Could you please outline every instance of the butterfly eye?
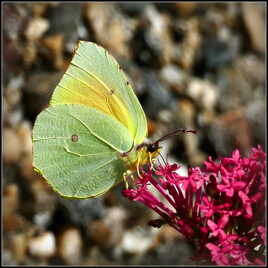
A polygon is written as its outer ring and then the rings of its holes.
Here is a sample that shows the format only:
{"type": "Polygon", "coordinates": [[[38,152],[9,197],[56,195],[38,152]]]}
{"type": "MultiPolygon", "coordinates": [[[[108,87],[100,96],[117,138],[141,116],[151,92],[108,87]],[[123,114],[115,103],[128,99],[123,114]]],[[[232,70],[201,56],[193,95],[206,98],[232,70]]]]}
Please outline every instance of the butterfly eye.
{"type": "Polygon", "coordinates": [[[129,85],[130,84],[128,80],[126,83],[128,87],[129,85]]]}
{"type": "Polygon", "coordinates": [[[74,135],[76,134],[72,135],[71,139],[73,143],[74,142],[77,142],[79,138],[78,135],[74,135]]]}

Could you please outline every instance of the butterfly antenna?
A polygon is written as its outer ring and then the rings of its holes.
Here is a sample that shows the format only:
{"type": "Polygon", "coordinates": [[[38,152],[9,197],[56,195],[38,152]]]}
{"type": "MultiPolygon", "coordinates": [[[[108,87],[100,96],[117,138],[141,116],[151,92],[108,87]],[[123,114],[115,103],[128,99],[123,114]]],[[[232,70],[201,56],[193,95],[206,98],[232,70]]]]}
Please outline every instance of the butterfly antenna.
{"type": "Polygon", "coordinates": [[[196,134],[198,132],[195,130],[188,130],[182,129],[178,129],[162,137],[153,143],[157,143],[156,144],[162,141],[167,139],[168,138],[179,134],[180,133],[192,133],[196,134]]]}

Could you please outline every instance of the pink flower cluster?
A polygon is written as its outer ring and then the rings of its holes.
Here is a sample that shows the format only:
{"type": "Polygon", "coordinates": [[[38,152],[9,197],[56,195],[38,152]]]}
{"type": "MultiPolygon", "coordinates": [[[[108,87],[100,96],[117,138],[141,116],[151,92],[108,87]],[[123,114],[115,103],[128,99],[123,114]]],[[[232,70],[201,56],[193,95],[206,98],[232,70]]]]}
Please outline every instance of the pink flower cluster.
{"type": "Polygon", "coordinates": [[[148,223],[155,227],[160,227],[163,223],[167,223],[186,237],[196,243],[198,252],[196,260],[200,262],[209,260],[212,264],[223,265],[264,265],[266,236],[265,221],[266,202],[265,198],[266,180],[265,172],[266,166],[266,154],[259,145],[258,148],[252,148],[249,158],[243,158],[237,149],[232,153],[232,157],[225,157],[214,162],[211,157],[204,164],[204,168],[195,167],[189,169],[188,176],[182,176],[177,173],[180,167],[176,164],[168,164],[160,165],[155,169],[143,169],[141,177],[137,179],[135,186],[128,189],[123,190],[123,195],[129,199],[142,203],[160,215],[161,219],[152,220],[148,223]],[[149,185],[155,187],[163,198],[158,198],[150,189],[149,185]]]}

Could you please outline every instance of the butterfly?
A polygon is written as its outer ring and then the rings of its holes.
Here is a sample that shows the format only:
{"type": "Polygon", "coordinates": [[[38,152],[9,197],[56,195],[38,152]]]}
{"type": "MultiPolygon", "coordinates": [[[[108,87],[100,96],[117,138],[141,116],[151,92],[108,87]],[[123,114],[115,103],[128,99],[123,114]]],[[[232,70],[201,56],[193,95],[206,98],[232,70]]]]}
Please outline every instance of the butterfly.
{"type": "Polygon", "coordinates": [[[144,141],[147,136],[147,122],[145,114],[126,76],[117,62],[104,48],[94,43],[85,41],[79,41],[76,48],[72,59],[66,71],[53,93],[48,107],[37,116],[33,129],[33,168],[44,177],[54,190],[64,197],[71,198],[87,198],[96,197],[105,193],[123,179],[129,173],[133,173],[142,165],[153,161],[160,151],[158,143],[148,145],[144,141]]]}

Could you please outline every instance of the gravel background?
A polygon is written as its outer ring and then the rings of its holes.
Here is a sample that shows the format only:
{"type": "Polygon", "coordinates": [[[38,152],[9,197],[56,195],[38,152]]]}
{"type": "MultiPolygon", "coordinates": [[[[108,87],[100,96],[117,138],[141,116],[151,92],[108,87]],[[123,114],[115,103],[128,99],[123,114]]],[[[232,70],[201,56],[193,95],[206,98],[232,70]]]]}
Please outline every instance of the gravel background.
{"type": "Polygon", "coordinates": [[[195,254],[194,246],[189,244],[177,233],[167,226],[156,229],[148,226],[147,222],[156,216],[142,206],[129,201],[121,196],[122,183],[101,198],[86,200],[67,200],[54,193],[41,177],[32,170],[32,151],[31,132],[36,116],[45,108],[55,87],[69,63],[75,45],[78,39],[93,41],[105,47],[118,61],[127,74],[148,118],[149,137],[152,141],[177,128],[197,129],[198,135],[180,135],[172,138],[164,143],[163,155],[172,162],[176,161],[185,167],[199,165],[209,156],[228,156],[234,148],[239,148],[243,155],[247,155],[251,147],[260,144],[265,148],[265,128],[266,94],[265,81],[266,61],[265,38],[266,6],[265,2],[253,3],[57,3],[18,3],[2,3],[3,19],[3,99],[2,103],[3,121],[3,197],[2,201],[3,237],[2,264],[7,265],[103,265],[130,264],[181,265],[194,264],[189,258],[195,254]]]}

